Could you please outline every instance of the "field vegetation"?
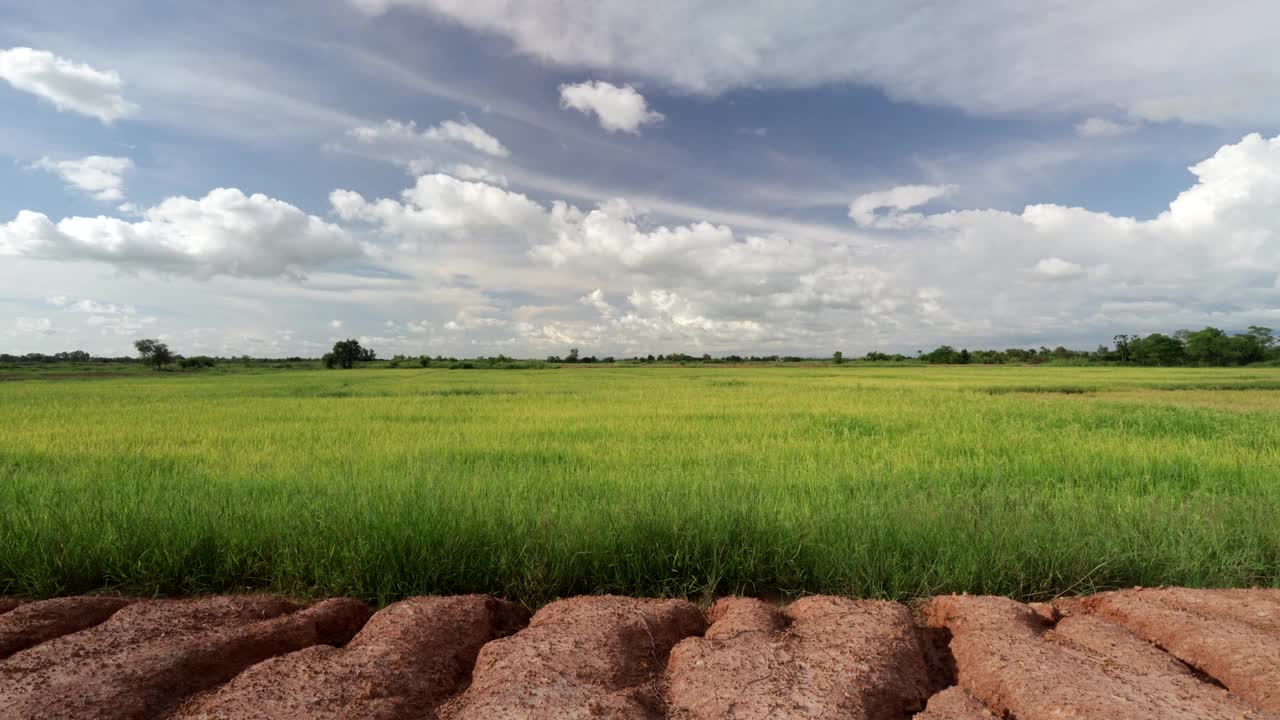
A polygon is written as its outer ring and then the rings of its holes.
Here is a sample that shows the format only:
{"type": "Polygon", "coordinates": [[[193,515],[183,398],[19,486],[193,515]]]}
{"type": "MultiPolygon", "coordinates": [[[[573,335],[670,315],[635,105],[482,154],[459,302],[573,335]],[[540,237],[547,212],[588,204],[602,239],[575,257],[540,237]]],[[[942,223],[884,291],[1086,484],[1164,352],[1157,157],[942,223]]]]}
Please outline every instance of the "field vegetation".
{"type": "Polygon", "coordinates": [[[266,367],[161,373],[124,365],[123,375],[11,371],[0,397],[0,594],[44,596],[107,590],[163,595],[264,589],[302,596],[352,595],[378,602],[427,593],[487,592],[534,604],[559,596],[607,591],[639,595],[786,594],[821,592],[903,598],[953,591],[1006,594],[1026,600],[1132,585],[1279,585],[1280,581],[1280,371],[1273,369],[876,365],[856,362],[822,366],[582,366],[496,372],[454,372],[445,367],[362,367],[343,372],[266,367]]]}

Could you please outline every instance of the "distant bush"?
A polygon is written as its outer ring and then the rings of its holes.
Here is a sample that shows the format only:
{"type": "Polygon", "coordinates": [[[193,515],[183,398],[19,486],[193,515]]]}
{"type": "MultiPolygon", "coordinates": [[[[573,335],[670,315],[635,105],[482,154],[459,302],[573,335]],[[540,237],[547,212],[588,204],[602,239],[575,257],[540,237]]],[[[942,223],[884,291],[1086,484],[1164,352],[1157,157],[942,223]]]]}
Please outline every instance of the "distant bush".
{"type": "Polygon", "coordinates": [[[500,356],[495,357],[479,358],[468,360],[451,360],[447,366],[450,370],[467,369],[489,369],[504,370],[527,369],[546,369],[551,367],[548,363],[538,360],[519,360],[500,356]]]}
{"type": "Polygon", "coordinates": [[[190,357],[184,357],[178,360],[179,367],[183,369],[190,369],[211,368],[217,366],[217,359],[209,356],[194,356],[190,357]]]}

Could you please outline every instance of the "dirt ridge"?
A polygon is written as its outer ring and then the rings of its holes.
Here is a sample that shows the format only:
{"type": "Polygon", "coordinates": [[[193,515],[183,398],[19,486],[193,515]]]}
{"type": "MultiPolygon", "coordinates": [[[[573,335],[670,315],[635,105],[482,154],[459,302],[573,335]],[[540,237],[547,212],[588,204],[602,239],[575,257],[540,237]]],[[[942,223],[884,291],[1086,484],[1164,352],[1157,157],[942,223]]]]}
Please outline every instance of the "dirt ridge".
{"type": "Polygon", "coordinates": [[[203,720],[472,719],[600,718],[693,720],[732,718],[987,720],[994,718],[1169,718],[1280,720],[1280,590],[1200,590],[1159,588],[1118,591],[1033,605],[991,596],[937,596],[910,608],[902,603],[831,596],[810,596],[787,604],[740,597],[718,599],[706,612],[687,601],[604,596],[567,597],[531,613],[519,605],[482,595],[415,597],[374,612],[360,601],[338,598],[307,606],[267,595],[164,600],[88,597],[0,603],[0,720],[63,718],[70,720],[203,720]]]}

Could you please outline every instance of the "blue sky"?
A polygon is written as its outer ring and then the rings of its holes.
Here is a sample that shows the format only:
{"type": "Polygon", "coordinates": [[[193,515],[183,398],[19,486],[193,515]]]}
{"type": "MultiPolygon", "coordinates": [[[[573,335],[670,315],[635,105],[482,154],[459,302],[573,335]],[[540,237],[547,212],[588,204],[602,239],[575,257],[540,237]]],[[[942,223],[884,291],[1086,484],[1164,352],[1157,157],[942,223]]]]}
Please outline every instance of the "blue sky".
{"type": "Polygon", "coordinates": [[[137,336],[162,336],[180,353],[316,355],[341,336],[362,337],[382,353],[560,355],[571,345],[589,353],[910,351],[935,346],[1094,345],[1116,334],[1203,325],[1280,324],[1280,52],[1273,41],[1280,10],[1260,0],[1229,3],[977,2],[962,9],[938,2],[742,2],[658,3],[477,0],[338,0],[167,4],[141,0],[103,3],[0,3],[0,347],[9,352],[73,349],[124,354],[137,336]]]}

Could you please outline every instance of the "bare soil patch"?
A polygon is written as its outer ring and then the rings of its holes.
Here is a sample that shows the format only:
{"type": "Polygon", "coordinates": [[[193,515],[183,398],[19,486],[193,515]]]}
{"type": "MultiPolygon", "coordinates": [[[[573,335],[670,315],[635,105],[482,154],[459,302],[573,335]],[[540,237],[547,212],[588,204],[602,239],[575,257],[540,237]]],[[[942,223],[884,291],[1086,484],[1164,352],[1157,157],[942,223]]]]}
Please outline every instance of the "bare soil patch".
{"type": "Polygon", "coordinates": [[[1280,714],[1280,591],[1194,591],[1178,589],[1124,591],[1100,594],[1084,602],[1084,609],[1129,628],[1139,636],[1158,645],[1182,661],[1220,682],[1232,692],[1271,712],[1280,714]]]}
{"type": "Polygon", "coordinates": [[[945,689],[931,697],[925,711],[914,716],[916,720],[998,720],[998,716],[992,713],[969,693],[962,688],[954,686],[945,689]]]}
{"type": "Polygon", "coordinates": [[[713,622],[704,637],[685,639],[673,650],[666,674],[671,719],[696,720],[731,717],[743,720],[775,718],[902,718],[922,709],[929,695],[924,655],[917,629],[907,608],[899,603],[819,596],[801,599],[781,610],[762,601],[745,598],[720,599],[709,612],[713,622]]]}
{"type": "Polygon", "coordinates": [[[474,595],[454,597],[419,597],[396,603],[375,614],[350,643],[340,648],[322,644],[256,664],[219,689],[183,705],[174,718],[240,720],[271,718],[278,720],[310,720],[356,718],[367,720],[397,720],[430,716],[437,706],[468,686],[477,654],[485,644],[521,629],[530,617],[525,608],[492,598],[474,595]]]}
{"type": "Polygon", "coordinates": [[[225,627],[186,637],[165,637],[125,649],[89,666],[77,664],[50,669],[30,691],[15,697],[0,713],[2,720],[33,720],[47,718],[83,718],[87,720],[129,720],[164,717],[183,699],[201,690],[224,683],[248,667],[269,658],[318,644],[343,644],[351,639],[372,613],[362,602],[336,598],[284,616],[237,627],[225,627]]]}
{"type": "Polygon", "coordinates": [[[1159,649],[1124,629],[1098,618],[1071,616],[1053,626],[1030,607],[1005,598],[952,596],[933,598],[923,610],[929,624],[946,627],[954,634],[950,646],[957,668],[959,685],[994,712],[1028,720],[1039,718],[1162,718],[1168,720],[1263,718],[1268,716],[1176,664],[1159,649]]]}
{"type": "Polygon", "coordinates": [[[485,596],[418,597],[391,605],[376,614],[359,601],[335,598],[307,607],[277,597],[247,596],[165,600],[85,597],[23,602],[0,599],[0,704],[0,720],[248,720],[552,719],[599,718],[677,720],[777,718],[971,720],[1078,720],[1122,718],[1280,720],[1274,688],[1280,687],[1280,590],[1131,589],[1028,606],[1002,597],[939,596],[912,610],[899,603],[814,595],[789,604],[746,598],[722,598],[706,613],[687,601],[601,596],[569,598],[549,604],[532,616],[521,606],[485,596]]]}
{"type": "Polygon", "coordinates": [[[0,616],[0,659],[6,658],[14,653],[60,636],[90,627],[104,621],[114,613],[131,602],[127,599],[108,597],[67,597],[35,603],[19,604],[0,616]]]}
{"type": "Polygon", "coordinates": [[[698,607],[681,600],[643,600],[613,596],[571,598],[551,603],[535,614],[528,628],[508,638],[491,642],[480,651],[470,689],[442,710],[440,717],[449,720],[571,720],[577,718],[610,718],[618,720],[662,720],[665,706],[659,688],[659,678],[670,650],[680,639],[702,632],[706,622],[698,607]]]}

